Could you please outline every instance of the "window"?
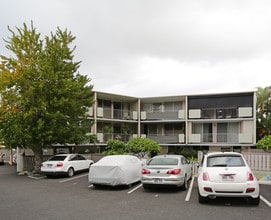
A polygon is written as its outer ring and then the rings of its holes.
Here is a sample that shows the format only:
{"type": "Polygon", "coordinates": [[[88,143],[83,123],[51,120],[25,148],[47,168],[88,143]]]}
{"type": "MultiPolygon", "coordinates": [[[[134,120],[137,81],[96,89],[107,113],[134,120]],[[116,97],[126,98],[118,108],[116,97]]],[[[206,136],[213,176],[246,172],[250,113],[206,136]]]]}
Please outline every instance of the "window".
{"type": "Polygon", "coordinates": [[[149,165],[178,165],[178,159],[174,158],[155,158],[151,160],[150,161],[148,164],[149,165]]]}
{"type": "Polygon", "coordinates": [[[214,156],[208,157],[207,162],[207,167],[240,167],[245,166],[245,164],[242,158],[243,157],[232,155],[224,155],[222,156],[214,156]]]}
{"type": "Polygon", "coordinates": [[[64,161],[67,156],[54,156],[50,158],[49,161],[64,161]]]}
{"type": "Polygon", "coordinates": [[[182,102],[168,102],[164,103],[164,111],[167,112],[177,112],[177,111],[182,109],[182,102]]]}
{"type": "Polygon", "coordinates": [[[162,103],[154,103],[153,106],[153,112],[162,112],[162,103]]]}
{"type": "Polygon", "coordinates": [[[157,125],[156,124],[152,124],[147,127],[149,127],[149,131],[148,134],[151,135],[157,135],[158,134],[157,125]]]}

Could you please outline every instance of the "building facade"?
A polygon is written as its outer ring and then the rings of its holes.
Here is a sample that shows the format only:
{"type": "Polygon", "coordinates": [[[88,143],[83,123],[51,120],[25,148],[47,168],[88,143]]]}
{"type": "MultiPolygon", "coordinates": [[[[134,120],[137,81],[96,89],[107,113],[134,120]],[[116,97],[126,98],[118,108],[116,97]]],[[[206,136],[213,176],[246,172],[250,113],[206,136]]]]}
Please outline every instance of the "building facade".
{"type": "Polygon", "coordinates": [[[256,146],[256,91],[247,92],[195,95],[189,95],[139,98],[99,92],[94,91],[94,104],[89,110],[89,118],[94,121],[90,133],[97,136],[98,141],[94,145],[101,148],[106,146],[108,140],[116,139],[126,142],[135,137],[145,137],[157,141],[165,153],[169,153],[179,148],[191,148],[197,150],[245,151],[256,146]]]}

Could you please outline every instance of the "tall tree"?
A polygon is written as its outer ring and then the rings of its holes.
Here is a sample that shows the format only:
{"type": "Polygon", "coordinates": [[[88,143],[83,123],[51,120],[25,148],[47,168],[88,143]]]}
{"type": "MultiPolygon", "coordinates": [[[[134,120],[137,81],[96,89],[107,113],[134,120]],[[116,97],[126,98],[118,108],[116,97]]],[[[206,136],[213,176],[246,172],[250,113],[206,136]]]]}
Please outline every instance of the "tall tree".
{"type": "Polygon", "coordinates": [[[257,138],[258,140],[262,138],[266,135],[270,135],[271,133],[271,86],[263,88],[262,87],[258,87],[257,94],[257,138]]]}
{"type": "Polygon", "coordinates": [[[78,70],[80,66],[80,62],[73,61],[75,47],[70,47],[75,38],[68,30],[63,31],[58,27],[56,32],[42,38],[31,22],[30,28],[24,23],[22,28],[15,27],[15,31],[8,27],[11,37],[6,40],[6,48],[13,54],[9,57],[1,55],[0,59],[0,138],[8,147],[20,147],[29,148],[33,150],[35,157],[35,171],[39,171],[42,160],[42,148],[50,146],[55,143],[63,144],[68,143],[78,144],[87,139],[86,135],[92,125],[86,114],[88,107],[92,105],[93,100],[92,86],[88,77],[79,74],[78,70]]]}

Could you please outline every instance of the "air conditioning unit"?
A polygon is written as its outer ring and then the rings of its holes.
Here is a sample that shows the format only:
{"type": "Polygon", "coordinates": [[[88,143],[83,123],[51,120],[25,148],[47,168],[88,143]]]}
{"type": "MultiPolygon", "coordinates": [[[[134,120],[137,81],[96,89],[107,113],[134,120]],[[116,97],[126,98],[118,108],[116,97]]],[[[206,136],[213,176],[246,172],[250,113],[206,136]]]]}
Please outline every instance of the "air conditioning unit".
{"type": "Polygon", "coordinates": [[[147,115],[146,111],[142,111],[141,114],[141,120],[146,120],[147,119],[147,115]]]}
{"type": "Polygon", "coordinates": [[[189,143],[200,143],[201,141],[201,135],[199,134],[190,134],[189,137],[189,143]]]}
{"type": "Polygon", "coordinates": [[[189,110],[189,118],[201,118],[201,110],[199,109],[193,109],[189,110]]]}
{"type": "Polygon", "coordinates": [[[252,135],[244,133],[240,133],[239,136],[239,143],[252,143],[252,135]]]}
{"type": "Polygon", "coordinates": [[[242,107],[238,108],[238,116],[241,117],[252,117],[252,107],[242,107]]]}
{"type": "Polygon", "coordinates": [[[89,107],[87,113],[86,112],[87,116],[88,116],[92,117],[93,115],[93,107],[89,107]]]}
{"type": "Polygon", "coordinates": [[[184,134],[179,134],[178,137],[178,142],[180,143],[184,143],[184,134]]]}
{"type": "Polygon", "coordinates": [[[137,115],[137,111],[133,111],[133,120],[137,120],[138,119],[137,115]]]}
{"type": "Polygon", "coordinates": [[[98,107],[97,110],[97,117],[103,117],[103,108],[102,107],[98,107]]]}
{"type": "Polygon", "coordinates": [[[179,110],[178,113],[178,118],[180,119],[184,119],[185,117],[185,115],[184,110],[179,110]]]}
{"type": "Polygon", "coordinates": [[[103,138],[104,134],[102,133],[97,133],[97,140],[100,142],[104,142],[104,136],[103,138]]]}

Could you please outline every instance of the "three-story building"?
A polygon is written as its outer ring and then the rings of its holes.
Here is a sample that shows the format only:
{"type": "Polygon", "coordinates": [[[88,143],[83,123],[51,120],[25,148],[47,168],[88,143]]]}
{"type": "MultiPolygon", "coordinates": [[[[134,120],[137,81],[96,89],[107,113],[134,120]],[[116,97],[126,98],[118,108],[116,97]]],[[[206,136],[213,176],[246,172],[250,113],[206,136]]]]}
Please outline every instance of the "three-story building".
{"type": "Polygon", "coordinates": [[[256,145],[256,92],[252,91],[250,92],[227,93],[219,94],[189,95],[139,98],[100,92],[94,92],[94,103],[89,112],[89,117],[94,123],[91,129],[91,134],[96,135],[98,140],[95,146],[104,147],[107,145],[107,141],[114,139],[126,142],[135,137],[146,137],[157,141],[166,153],[172,151],[172,149],[188,147],[195,149],[206,150],[213,150],[236,151],[247,150],[256,145]]]}

